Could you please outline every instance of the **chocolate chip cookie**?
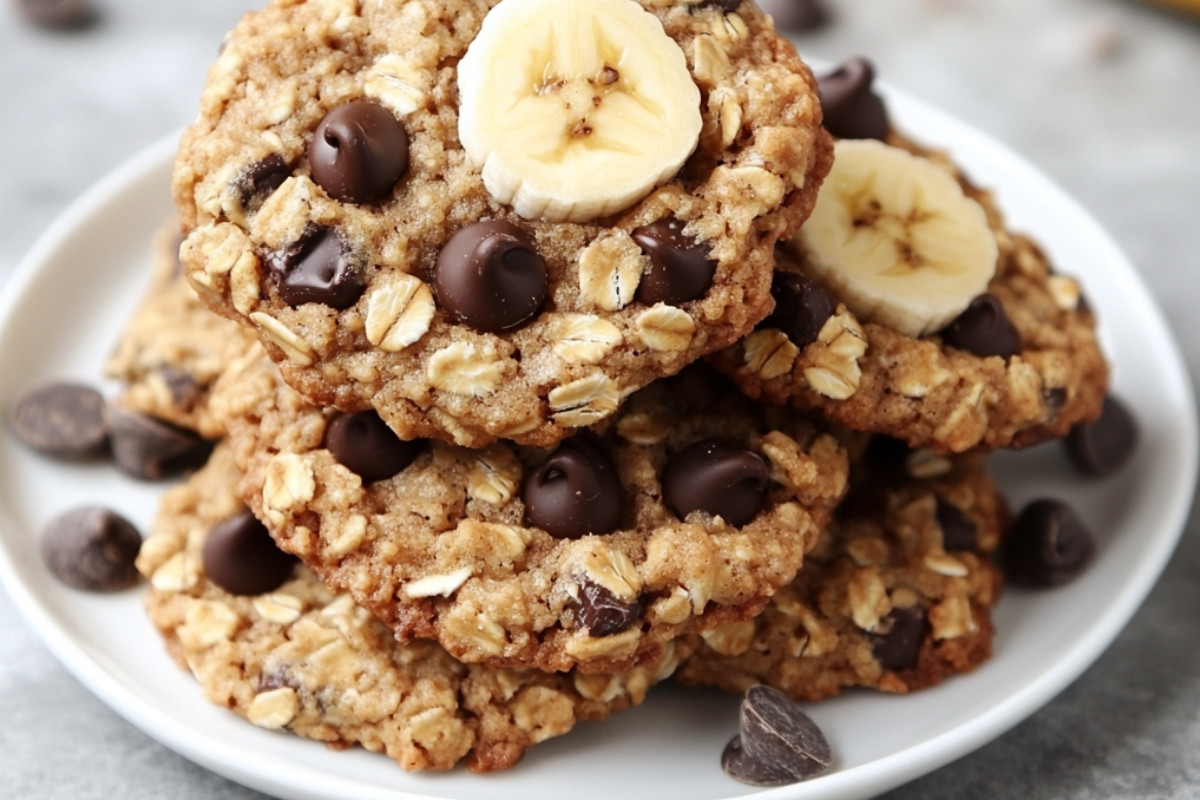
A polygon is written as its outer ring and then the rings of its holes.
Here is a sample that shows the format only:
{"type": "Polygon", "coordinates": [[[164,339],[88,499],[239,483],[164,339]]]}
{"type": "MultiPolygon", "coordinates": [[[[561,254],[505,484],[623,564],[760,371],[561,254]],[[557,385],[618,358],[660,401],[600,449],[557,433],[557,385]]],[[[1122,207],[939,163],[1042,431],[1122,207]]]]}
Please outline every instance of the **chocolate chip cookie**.
{"type": "Polygon", "coordinates": [[[174,194],[188,235],[180,253],[189,279],[213,309],[253,326],[287,380],[313,403],[353,412],[374,408],[404,439],[430,437],[478,448],[501,438],[546,447],[611,415],[630,393],[741,337],[769,312],[773,244],[794,232],[809,212],[830,161],[831,139],[821,127],[815,83],[793,48],[753,4],[602,0],[586,4],[557,0],[418,0],[384,4],[274,1],[236,25],[209,74],[197,121],[185,132],[174,174],[174,194]]]}
{"type": "Polygon", "coordinates": [[[653,657],[676,635],[758,612],[775,589],[790,581],[845,488],[848,458],[839,442],[786,409],[755,406],[702,364],[651,385],[632,397],[607,424],[581,433],[548,450],[501,443],[477,451],[434,441],[400,441],[374,412],[339,413],[317,409],[287,385],[264,354],[230,368],[218,383],[211,404],[227,424],[234,451],[246,474],[240,492],[283,549],[302,557],[335,591],[346,591],[395,630],[399,639],[434,638],[461,661],[561,670],[613,671],[653,657]]]}
{"type": "Polygon", "coordinates": [[[387,755],[407,770],[447,770],[463,759],[472,771],[510,768],[530,745],[568,732],[577,720],[598,719],[642,701],[649,687],[672,671],[683,646],[667,643],[654,660],[625,673],[598,676],[521,671],[462,665],[432,642],[396,643],[390,630],[345,595],[332,593],[308,569],[275,551],[262,527],[245,512],[234,491],[239,476],[229,449],[219,446],[206,468],[165,494],[151,535],[144,544],[137,565],[152,584],[145,602],[151,619],[163,634],[170,655],[197,678],[207,698],[265,729],[286,731],[339,748],[356,745],[387,755]]]}
{"type": "Polygon", "coordinates": [[[990,612],[999,595],[1002,576],[991,560],[1008,522],[1008,509],[988,475],[983,456],[931,457],[928,451],[910,451],[899,441],[880,438],[851,466],[852,489],[795,580],[775,595],[759,618],[723,624],[695,639],[700,649],[678,669],[677,679],[687,685],[713,685],[735,693],[762,682],[799,699],[821,700],[854,685],[901,693],[934,685],[947,677],[969,671],[990,657],[993,633],[990,612]]]}

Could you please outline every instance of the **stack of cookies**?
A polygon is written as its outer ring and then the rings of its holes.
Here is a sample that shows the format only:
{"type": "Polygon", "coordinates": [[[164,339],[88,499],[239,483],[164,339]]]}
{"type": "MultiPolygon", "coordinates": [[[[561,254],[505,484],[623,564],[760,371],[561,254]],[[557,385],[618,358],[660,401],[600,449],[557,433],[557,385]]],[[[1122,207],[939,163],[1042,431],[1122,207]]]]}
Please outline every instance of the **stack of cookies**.
{"type": "Polygon", "coordinates": [[[992,201],[947,160],[894,130],[865,61],[852,61],[818,82],[751,0],[406,0],[397,3],[273,0],[228,35],[177,157],[173,186],[181,224],[163,234],[155,282],[108,366],[128,387],[117,404],[216,441],[209,463],[167,494],[137,564],[150,583],[147,607],[175,659],[197,676],[209,698],[264,727],[387,753],[406,769],[506,769],[532,744],[637,703],[663,677],[739,691],[762,682],[795,698],[818,699],[855,685],[903,693],[973,668],[988,657],[1001,574],[992,561],[1008,516],[986,470],[984,452],[1052,439],[1101,414],[1108,374],[1078,282],[1053,272],[1033,241],[1007,232],[992,201]]]}

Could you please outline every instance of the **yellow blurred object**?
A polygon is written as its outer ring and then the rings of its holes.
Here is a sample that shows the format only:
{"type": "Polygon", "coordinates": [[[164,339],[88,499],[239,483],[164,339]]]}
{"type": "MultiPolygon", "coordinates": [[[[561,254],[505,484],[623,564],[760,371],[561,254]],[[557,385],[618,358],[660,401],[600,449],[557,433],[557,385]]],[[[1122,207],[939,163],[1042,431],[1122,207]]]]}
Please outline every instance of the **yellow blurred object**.
{"type": "Polygon", "coordinates": [[[1149,0],[1154,4],[1184,11],[1195,14],[1200,14],[1200,0],[1149,0]]]}

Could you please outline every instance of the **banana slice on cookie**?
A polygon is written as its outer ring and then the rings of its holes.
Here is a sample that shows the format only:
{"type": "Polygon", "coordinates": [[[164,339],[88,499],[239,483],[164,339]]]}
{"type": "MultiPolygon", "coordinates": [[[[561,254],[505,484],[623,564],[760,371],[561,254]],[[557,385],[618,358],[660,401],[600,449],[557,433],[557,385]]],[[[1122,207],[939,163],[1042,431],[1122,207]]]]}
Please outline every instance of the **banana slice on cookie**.
{"type": "Polygon", "coordinates": [[[701,126],[700,95],[679,45],[667,35],[658,19],[632,0],[502,0],[488,15],[458,66],[459,138],[471,162],[482,167],[482,178],[489,193],[527,219],[581,222],[617,213],[637,202],[678,171],[697,145],[701,126]]]}
{"type": "Polygon", "coordinates": [[[796,238],[812,277],[824,285],[862,319],[885,325],[915,338],[938,331],[962,313],[974,297],[984,292],[997,267],[998,245],[983,208],[965,194],[957,180],[944,169],[905,150],[872,140],[841,140],[836,143],[834,164],[821,189],[814,211],[796,238]]]}

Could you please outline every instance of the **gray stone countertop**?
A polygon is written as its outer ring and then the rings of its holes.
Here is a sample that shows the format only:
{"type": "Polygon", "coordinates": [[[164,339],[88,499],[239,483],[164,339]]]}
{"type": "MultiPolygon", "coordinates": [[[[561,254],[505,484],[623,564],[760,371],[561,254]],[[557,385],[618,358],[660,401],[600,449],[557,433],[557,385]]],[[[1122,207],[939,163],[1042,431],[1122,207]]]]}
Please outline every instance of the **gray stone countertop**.
{"type": "MultiPolygon", "coordinates": [[[[796,37],[803,54],[830,62],[861,53],[873,59],[882,78],[945,109],[1006,144],[1054,179],[1100,220],[1138,267],[1156,296],[1184,350],[1193,385],[1200,371],[1200,284],[1197,273],[1200,238],[1200,23],[1129,0],[828,0],[836,15],[829,27],[796,37]]],[[[74,197],[127,157],[189,121],[220,39],[247,7],[247,0],[99,0],[102,22],[87,30],[57,33],[34,29],[21,18],[15,0],[0,5],[0,116],[5,132],[0,159],[0,291],[37,236],[74,197]]],[[[1200,797],[1200,539],[1200,521],[1194,508],[1183,538],[1159,583],[1120,637],[1082,677],[1031,718],[979,750],[888,795],[893,800],[924,798],[1010,798],[1021,800],[1200,797]]],[[[42,645],[5,594],[0,595],[0,794],[7,798],[173,798],[191,800],[260,797],[166,750],[112,712],[71,677],[42,645]]]]}

